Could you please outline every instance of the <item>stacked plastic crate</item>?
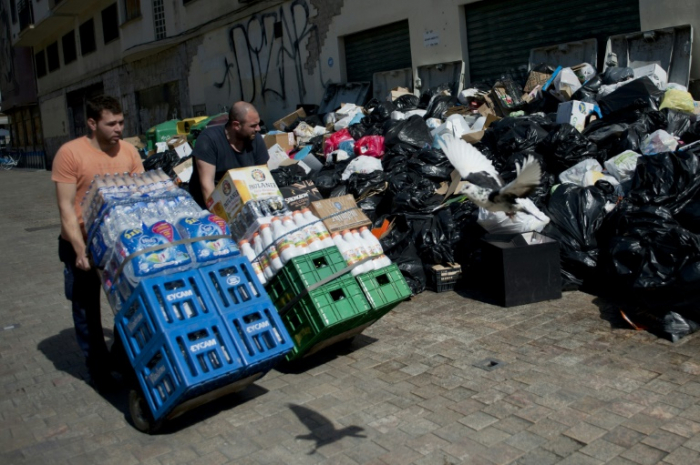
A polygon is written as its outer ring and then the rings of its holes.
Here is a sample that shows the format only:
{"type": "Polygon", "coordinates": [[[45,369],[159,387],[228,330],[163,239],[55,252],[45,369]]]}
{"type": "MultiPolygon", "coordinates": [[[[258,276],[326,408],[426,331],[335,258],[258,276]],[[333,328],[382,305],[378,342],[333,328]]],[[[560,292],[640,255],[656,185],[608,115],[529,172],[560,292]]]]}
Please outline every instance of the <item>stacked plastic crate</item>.
{"type": "Polygon", "coordinates": [[[156,421],[163,418],[176,406],[184,401],[247,377],[266,373],[293,348],[293,343],[267,294],[257,279],[245,257],[231,259],[201,268],[164,276],[143,280],[115,318],[116,326],[145,397],[156,421]]]}
{"type": "Polygon", "coordinates": [[[354,277],[337,247],[330,247],[291,259],[284,267],[268,284],[268,291],[294,341],[294,348],[287,356],[287,360],[295,360],[316,352],[334,343],[358,334],[411,295],[411,291],[395,264],[354,277]]]}

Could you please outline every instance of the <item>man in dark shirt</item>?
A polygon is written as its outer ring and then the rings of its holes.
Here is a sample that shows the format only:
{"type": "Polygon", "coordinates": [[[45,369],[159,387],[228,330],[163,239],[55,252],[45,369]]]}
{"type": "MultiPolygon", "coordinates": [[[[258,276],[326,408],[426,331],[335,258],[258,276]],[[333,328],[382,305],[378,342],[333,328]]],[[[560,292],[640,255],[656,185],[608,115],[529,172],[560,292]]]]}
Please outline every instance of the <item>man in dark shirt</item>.
{"type": "Polygon", "coordinates": [[[260,132],[260,118],[256,109],[250,104],[246,102],[236,102],[229,112],[229,119],[226,125],[208,128],[201,133],[197,140],[193,155],[194,159],[194,169],[190,185],[190,193],[200,206],[205,207],[206,200],[214,190],[216,185],[223,175],[230,169],[267,164],[269,157],[267,149],[260,132]]]}

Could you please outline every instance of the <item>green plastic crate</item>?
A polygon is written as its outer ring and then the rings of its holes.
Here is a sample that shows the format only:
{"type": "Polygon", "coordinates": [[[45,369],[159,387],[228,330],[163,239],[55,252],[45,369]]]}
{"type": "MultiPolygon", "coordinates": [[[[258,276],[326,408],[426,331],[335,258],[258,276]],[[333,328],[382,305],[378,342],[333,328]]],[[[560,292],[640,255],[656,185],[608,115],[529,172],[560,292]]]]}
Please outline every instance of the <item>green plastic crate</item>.
{"type": "Polygon", "coordinates": [[[348,273],[310,292],[281,316],[296,346],[287,357],[288,361],[300,358],[307,354],[314,346],[326,340],[337,337],[343,333],[350,331],[368,320],[367,315],[372,309],[355,277],[348,273]]]}
{"type": "Polygon", "coordinates": [[[366,316],[365,321],[377,320],[411,296],[411,291],[396,263],[380,269],[364,273],[356,277],[356,278],[368,301],[372,309],[366,316]]]}
{"type": "Polygon", "coordinates": [[[318,282],[347,267],[346,263],[337,247],[334,246],[291,259],[277,274],[270,282],[267,287],[268,293],[275,306],[280,309],[303,291],[318,282]]]}

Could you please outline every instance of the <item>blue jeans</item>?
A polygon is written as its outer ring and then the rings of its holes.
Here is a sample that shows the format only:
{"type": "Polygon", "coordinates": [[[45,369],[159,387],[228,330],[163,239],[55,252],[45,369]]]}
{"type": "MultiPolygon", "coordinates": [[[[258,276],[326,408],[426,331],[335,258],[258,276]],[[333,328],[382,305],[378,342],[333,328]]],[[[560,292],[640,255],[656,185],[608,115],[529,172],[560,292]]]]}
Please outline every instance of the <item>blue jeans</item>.
{"type": "Polygon", "coordinates": [[[88,370],[92,372],[101,371],[109,371],[110,367],[109,353],[105,342],[101,319],[100,299],[101,285],[99,277],[94,269],[87,271],[81,270],[75,266],[76,255],[70,243],[59,237],[59,258],[64,264],[64,282],[66,298],[72,302],[72,312],[77,342],[85,358],[88,370]]]}

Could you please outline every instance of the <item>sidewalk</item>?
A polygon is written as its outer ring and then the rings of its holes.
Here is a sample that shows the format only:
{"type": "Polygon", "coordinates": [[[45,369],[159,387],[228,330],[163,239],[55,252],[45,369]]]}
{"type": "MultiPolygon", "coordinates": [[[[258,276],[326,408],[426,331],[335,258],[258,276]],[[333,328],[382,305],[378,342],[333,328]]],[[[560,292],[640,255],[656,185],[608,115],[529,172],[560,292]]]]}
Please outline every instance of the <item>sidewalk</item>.
{"type": "MultiPolygon", "coordinates": [[[[243,392],[213,402],[169,423],[160,435],[146,436],[129,425],[125,391],[103,398],[84,382],[86,372],[74,337],[69,303],[63,296],[62,266],[57,257],[57,239],[60,229],[50,172],[0,171],[0,385],[0,464],[225,464],[446,464],[450,463],[497,464],[700,464],[700,336],[690,335],[674,345],[644,332],[611,328],[610,317],[616,309],[593,296],[577,292],[565,293],[561,300],[506,309],[481,303],[454,292],[436,294],[428,291],[403,304],[345,347],[321,354],[297,372],[273,371],[243,392]],[[473,366],[489,357],[505,363],[490,371],[473,366]]],[[[104,332],[111,337],[112,313],[103,300],[104,332]]]]}

